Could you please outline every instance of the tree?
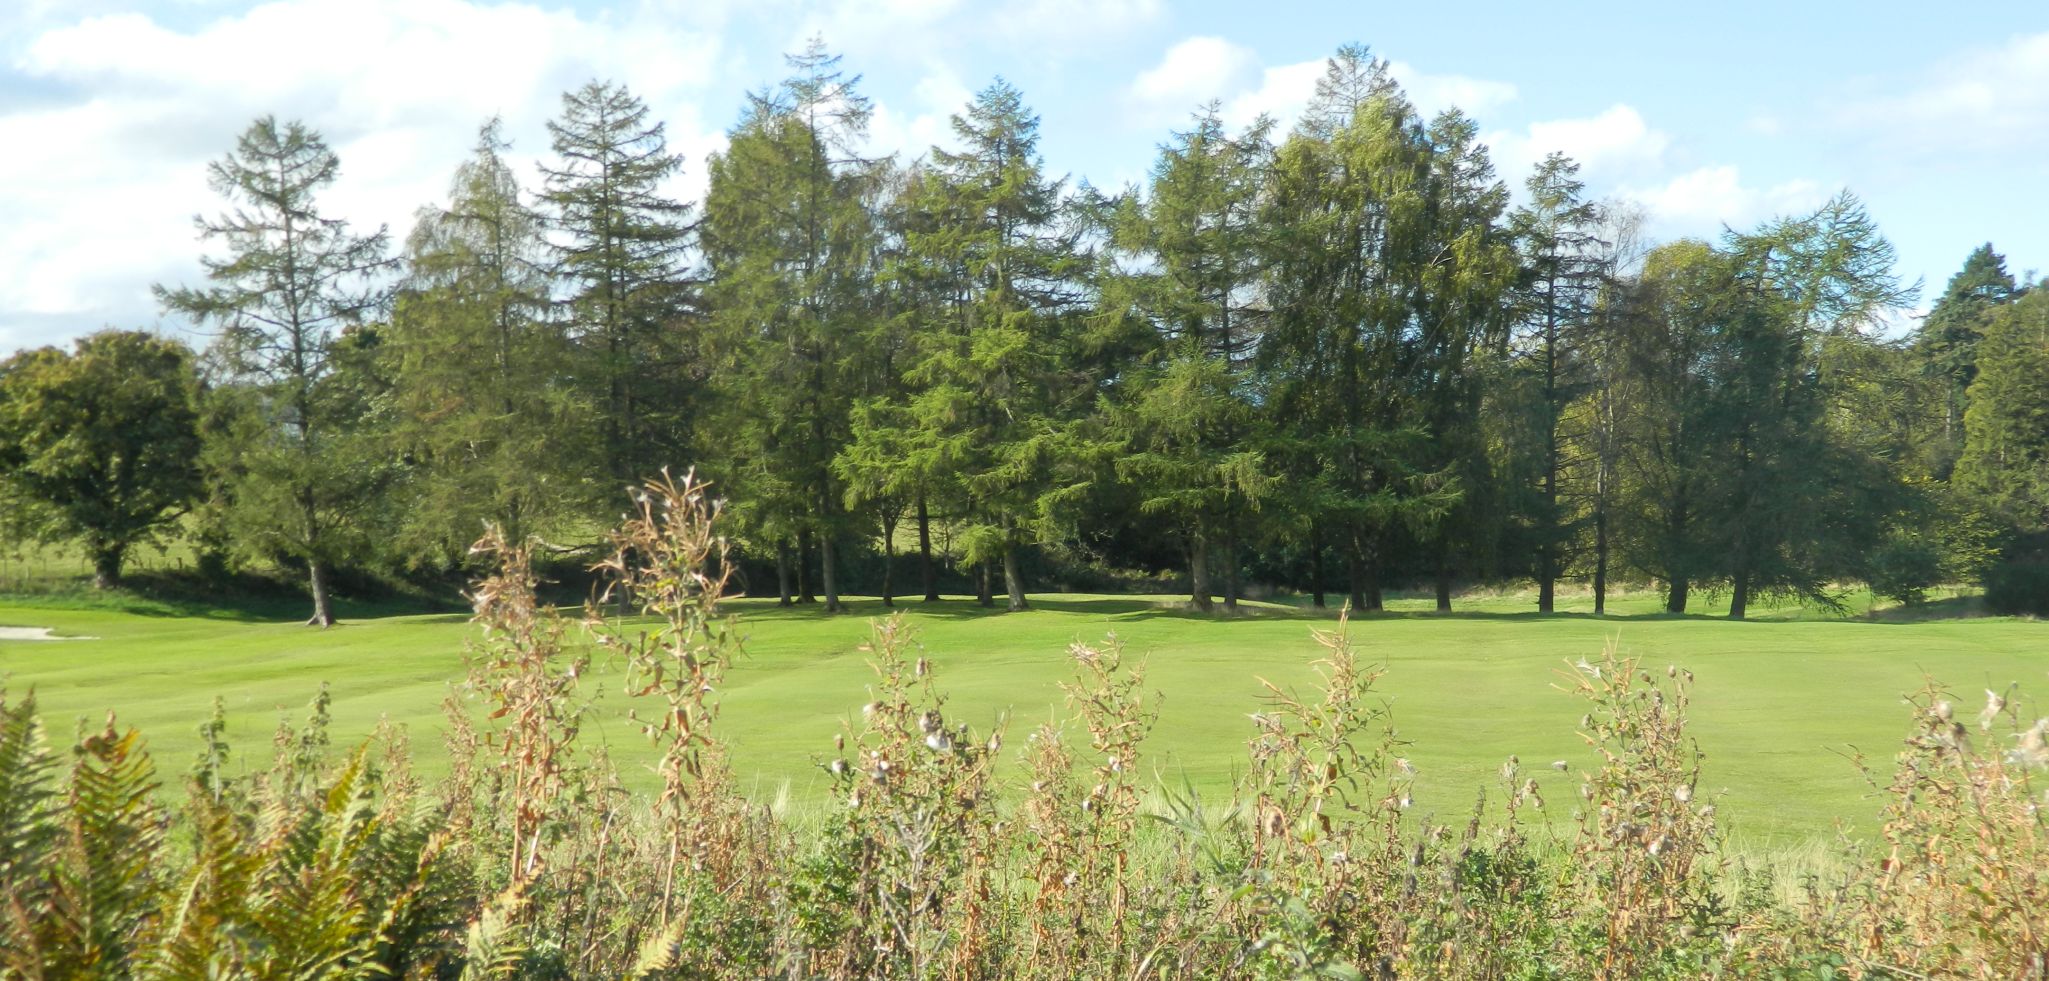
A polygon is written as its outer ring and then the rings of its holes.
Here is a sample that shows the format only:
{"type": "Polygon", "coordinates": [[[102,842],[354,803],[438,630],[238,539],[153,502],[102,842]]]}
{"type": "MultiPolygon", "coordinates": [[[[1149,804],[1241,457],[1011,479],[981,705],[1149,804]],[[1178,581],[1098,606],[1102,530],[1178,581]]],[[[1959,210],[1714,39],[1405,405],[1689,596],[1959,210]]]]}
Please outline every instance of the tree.
{"type": "Polygon", "coordinates": [[[907,375],[911,390],[897,412],[867,413],[870,421],[904,429],[856,437],[872,444],[895,444],[917,459],[920,473],[952,475],[961,506],[960,536],[968,563],[1001,563],[1011,611],[1027,609],[1019,550],[1046,537],[1056,502],[1076,485],[1061,475],[1071,447],[1068,423],[1095,398],[1092,386],[1066,369],[1077,296],[1073,283],[1083,265],[1073,230],[1061,224],[1060,182],[1045,178],[1037,151],[1038,123],[1017,90],[1000,80],[978,94],[965,113],[952,118],[961,151],[932,150],[933,164],[915,184],[913,210],[940,220],[910,223],[898,274],[953,290],[951,303],[931,312],[936,328],[925,333],[907,375]]]}
{"type": "Polygon", "coordinates": [[[484,522],[499,526],[511,541],[521,541],[550,523],[568,520],[594,501],[590,472],[601,463],[589,447],[596,426],[588,403],[563,369],[572,349],[561,319],[551,316],[546,246],[539,218],[524,206],[517,178],[503,157],[508,148],[495,118],[481,129],[472,157],[455,171],[448,206],[423,209],[405,250],[407,273],[398,292],[385,353],[394,385],[395,446],[415,463],[404,512],[404,539],[420,560],[447,567],[462,561],[484,522]]]}
{"type": "Polygon", "coordinates": [[[1141,511],[1166,517],[1186,549],[1193,603],[1204,612],[1212,608],[1212,574],[1222,564],[1226,609],[1235,609],[1239,594],[1239,545],[1249,537],[1248,522],[1273,482],[1263,454],[1249,366],[1266,318],[1259,290],[1261,249],[1258,209],[1271,124],[1263,118],[1238,137],[1228,134],[1213,103],[1163,151],[1153,170],[1148,196],[1128,198],[1116,211],[1108,234],[1113,251],[1123,262],[1106,270],[1099,311],[1107,317],[1136,317],[1149,340],[1115,407],[1113,427],[1124,448],[1116,470],[1138,489],[1141,511]]]}
{"type": "Polygon", "coordinates": [[[1448,187],[1433,176],[1435,145],[1379,60],[1348,46],[1331,60],[1308,114],[1276,155],[1262,219],[1270,231],[1264,288],[1273,313],[1259,353],[1261,383],[1273,416],[1284,423],[1276,434],[1276,454],[1289,483],[1285,493],[1307,517],[1317,540],[1327,534],[1344,552],[1353,607],[1378,610],[1390,536],[1398,527],[1420,528],[1438,520],[1459,496],[1447,473],[1427,469],[1431,453],[1414,382],[1452,351],[1432,347],[1452,320],[1426,317],[1425,285],[1458,278],[1463,267],[1429,248],[1459,237],[1433,225],[1434,192],[1448,187]]]}
{"type": "Polygon", "coordinates": [[[1976,376],[1968,393],[1969,406],[1964,419],[1965,445],[1954,478],[1958,486],[2007,529],[2038,540],[2049,532],[2049,290],[2037,285],[2003,307],[1987,323],[1975,357],[1976,376]]]}
{"type": "Polygon", "coordinates": [[[815,40],[803,54],[788,59],[795,74],[773,91],[756,95],[725,151],[711,158],[703,241],[712,276],[709,289],[722,403],[719,430],[732,455],[738,487],[755,492],[754,524],[780,543],[793,531],[816,536],[826,613],[840,612],[837,547],[846,530],[846,505],[867,503],[864,483],[849,486],[835,460],[851,439],[849,409],[870,380],[860,349],[864,326],[876,313],[874,282],[877,229],[869,205],[879,182],[877,168],[851,152],[864,134],[870,105],[815,40]]]}
{"type": "Polygon", "coordinates": [[[1522,253],[1523,279],[1520,285],[1516,353],[1525,395],[1517,414],[1523,427],[1518,475],[1526,482],[1535,477],[1534,496],[1525,507],[1530,523],[1540,613],[1554,612],[1556,580],[1563,570],[1574,534],[1561,501],[1561,479],[1567,468],[1566,409],[1589,388],[1599,296],[1610,266],[1599,228],[1604,219],[1600,206],[1583,199],[1578,164],[1561,153],[1552,153],[1539,163],[1525,183],[1530,202],[1516,211],[1510,223],[1522,253]]]}
{"type": "Polygon", "coordinates": [[[690,305],[693,284],[683,276],[683,259],[695,230],[689,206],[668,196],[665,188],[682,166],[681,157],[668,151],[664,123],[648,121],[648,107],[622,85],[594,80],[564,96],[561,117],[548,123],[556,160],[542,167],[545,185],[540,197],[560,238],[556,269],[563,283],[579,369],[599,417],[601,453],[608,475],[632,485],[669,463],[689,431],[686,408],[693,357],[680,325],[690,305]]]}
{"type": "Polygon", "coordinates": [[[2015,279],[2006,269],[2004,258],[1987,243],[1972,251],[1914,334],[1914,347],[1927,373],[1936,380],[1942,401],[1935,467],[1936,476],[1946,479],[1963,447],[1968,390],[1977,376],[1977,351],[1989,323],[2000,307],[2012,300],[2018,291],[2015,279]]]}
{"type": "Polygon", "coordinates": [[[231,395],[244,409],[237,441],[221,444],[229,496],[245,543],[261,552],[305,563],[314,606],[308,625],[332,625],[328,577],[334,563],[350,554],[346,534],[367,501],[360,464],[343,446],[351,416],[362,406],[332,385],[337,337],[374,311],[384,298],[375,275],[385,268],[386,233],[355,236],[345,221],[321,215],[315,195],[334,182],[340,163],[318,134],[295,122],[281,124],[268,115],[251,124],[225,158],[208,166],[209,185],[234,207],[215,220],[196,219],[202,241],[223,240],[227,256],[201,258],[212,285],[206,288],[155,288],[163,306],[220,329],[210,351],[238,390],[231,395]]]}
{"type": "Polygon", "coordinates": [[[191,352],[181,343],[143,332],[107,330],[79,339],[70,354],[53,347],[24,351],[0,363],[0,475],[35,509],[36,529],[45,538],[79,540],[93,564],[95,588],[108,589],[120,583],[124,558],[136,547],[159,537],[204,489],[199,468],[198,379],[191,352]]]}

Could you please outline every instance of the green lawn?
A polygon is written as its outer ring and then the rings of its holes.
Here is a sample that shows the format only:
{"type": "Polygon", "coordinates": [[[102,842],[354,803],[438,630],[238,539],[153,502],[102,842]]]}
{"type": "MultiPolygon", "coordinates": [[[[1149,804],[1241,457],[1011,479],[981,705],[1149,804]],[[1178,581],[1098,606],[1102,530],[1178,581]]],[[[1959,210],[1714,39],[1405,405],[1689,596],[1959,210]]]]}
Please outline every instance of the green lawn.
{"type": "MultiPolygon", "coordinates": [[[[1453,616],[1434,615],[1421,600],[1396,602],[1394,613],[1354,621],[1353,636],[1363,652],[1388,668],[1380,686],[1420,773],[1417,807],[1447,819],[1460,817],[1510,753],[1551,780],[1556,811],[1573,799],[1567,779],[1543,769],[1554,759],[1584,757],[1575,729],[1583,706],[1552,687],[1565,661],[1597,655],[1611,641],[1655,667],[1682,664],[1696,673],[1695,731],[1708,755],[1707,786],[1728,788],[1723,813],[1740,839],[1755,845],[1794,847],[1829,835],[1838,819],[1869,831],[1876,806],[1846,755],[1854,746],[1886,762],[1908,724],[1900,697],[1928,674],[1948,682],[1970,713],[1983,701],[1981,689],[2019,680],[2032,700],[2049,691],[2049,624],[2002,618],[1901,621],[1828,618],[1794,608],[1771,610],[1751,622],[1653,616],[1654,599],[1635,595],[1616,605],[1625,616],[1529,615],[1527,596],[1469,597],[1453,616]]],[[[282,708],[296,717],[322,680],[332,685],[338,733],[359,737],[383,715],[408,724],[430,771],[438,762],[441,702],[472,629],[461,615],[370,616],[324,632],[244,614],[195,615],[191,609],[58,598],[0,598],[0,625],[38,626],[97,639],[56,642],[0,641],[0,669],[14,698],[33,685],[54,736],[65,738],[74,720],[116,709],[124,723],[142,727],[167,772],[183,770],[214,695],[224,696],[245,765],[257,766],[282,708]]],[[[1289,685],[1308,681],[1313,615],[1274,605],[1234,620],[1200,618],[1165,607],[1164,598],[1045,595],[1027,615],[995,614],[959,600],[908,609],[956,717],[983,726],[1007,712],[1012,748],[1058,704],[1066,644],[1115,631],[1165,700],[1149,757],[1163,780],[1219,790],[1242,765],[1247,714],[1260,707],[1258,676],[1289,685]]],[[[880,604],[856,603],[856,615],[833,617],[740,600],[748,654],[730,674],[720,724],[744,786],[763,799],[816,800],[825,782],[812,765],[848,714],[865,701],[870,673],[858,649],[880,604]]],[[[615,666],[599,663],[600,708],[584,731],[608,744],[632,780],[648,755],[624,715],[615,666]]]]}

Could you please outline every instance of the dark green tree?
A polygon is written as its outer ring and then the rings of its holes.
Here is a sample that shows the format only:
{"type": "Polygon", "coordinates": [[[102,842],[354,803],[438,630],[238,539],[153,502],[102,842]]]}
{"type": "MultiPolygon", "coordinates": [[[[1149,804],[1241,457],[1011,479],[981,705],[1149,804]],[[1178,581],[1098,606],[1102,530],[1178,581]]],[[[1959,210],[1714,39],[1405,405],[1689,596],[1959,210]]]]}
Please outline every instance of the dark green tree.
{"type": "Polygon", "coordinates": [[[1965,445],[1953,479],[1960,489],[2010,532],[2038,540],[2049,531],[2049,290],[2038,285],[2005,305],[1987,323],[1975,358],[1976,375],[1968,394],[1969,406],[1965,416],[1965,445]]]}
{"type": "Polygon", "coordinates": [[[597,80],[563,96],[562,114],[548,124],[556,160],[543,165],[544,185],[540,197],[559,244],[556,267],[566,298],[571,334],[579,352],[577,371],[599,416],[601,453],[609,477],[633,483],[672,463],[686,446],[690,423],[687,410],[696,364],[685,323],[693,301],[694,286],[685,273],[686,252],[695,231],[691,207],[668,196],[668,185],[683,165],[680,156],[668,152],[664,123],[650,122],[647,106],[622,85],[597,80]]]}
{"type": "Polygon", "coordinates": [[[52,347],[23,351],[0,363],[0,482],[28,507],[31,530],[44,540],[75,540],[82,545],[93,566],[95,588],[106,589],[120,584],[124,559],[137,546],[159,539],[204,489],[199,465],[198,378],[191,352],[181,343],[143,332],[107,330],[79,339],[70,353],[52,347]]]}
{"type": "Polygon", "coordinates": [[[1991,319],[2017,292],[2016,280],[2006,269],[2004,258],[1987,243],[1972,251],[1914,334],[1914,348],[1926,371],[1935,381],[1941,402],[1931,469],[1938,478],[1946,479],[1960,454],[1965,438],[1964,418],[1968,407],[1967,393],[1977,374],[1977,350],[1991,319]]]}
{"type": "Polygon", "coordinates": [[[348,445],[363,405],[334,384],[337,341],[343,332],[373,316],[384,298],[378,276],[386,267],[386,233],[356,236],[345,221],[321,215],[315,195],[334,181],[340,163],[318,134],[296,122],[282,123],[267,115],[248,127],[229,154],[208,167],[209,183],[233,208],[214,220],[196,219],[203,241],[222,240],[227,255],[202,257],[211,286],[155,289],[164,307],[219,330],[210,351],[233,390],[225,394],[239,409],[232,439],[214,441],[234,524],[245,547],[263,555],[306,564],[313,603],[309,626],[333,624],[328,574],[335,563],[357,553],[361,542],[352,532],[373,498],[366,491],[366,461],[348,445]]]}
{"type": "Polygon", "coordinates": [[[1561,482],[1573,461],[1568,458],[1567,409],[1593,386],[1599,296],[1610,269],[1609,244],[1599,236],[1604,217],[1598,204],[1585,200],[1577,162],[1555,152],[1539,163],[1526,182],[1528,203],[1516,211],[1510,223],[1521,253],[1523,274],[1518,293],[1513,406],[1514,462],[1509,469],[1526,500],[1519,510],[1527,515],[1540,613],[1554,612],[1556,581],[1566,567],[1576,532],[1561,496],[1561,482]]]}
{"type": "MultiPolygon", "coordinates": [[[[826,613],[839,612],[838,545],[848,530],[848,492],[869,490],[867,483],[848,484],[833,463],[850,441],[850,409],[870,380],[860,347],[868,324],[878,317],[875,281],[878,226],[870,206],[880,182],[879,168],[853,153],[865,134],[870,105],[818,41],[788,60],[794,74],[774,90],[756,95],[726,149],[710,162],[703,243],[711,274],[708,294],[715,336],[721,442],[730,447],[736,486],[752,499],[751,522],[767,539],[783,543],[794,532],[817,540],[826,613]]],[[[870,503],[858,492],[853,502],[870,503]]]]}
{"type": "Polygon", "coordinates": [[[1259,212],[1270,125],[1264,118],[1237,137],[1227,132],[1213,103],[1160,154],[1146,195],[1128,197],[1116,211],[1109,227],[1110,255],[1098,310],[1108,318],[1134,318],[1145,327],[1142,360],[1123,381],[1112,414],[1112,428],[1123,447],[1115,469],[1137,489],[1141,511],[1161,516],[1173,528],[1187,555],[1193,603],[1202,611],[1212,609],[1213,577],[1221,566],[1226,608],[1235,609],[1240,594],[1239,547],[1251,537],[1253,519],[1273,481],[1267,469],[1249,362],[1264,328],[1259,212]]]}
{"type": "Polygon", "coordinates": [[[1012,611],[1027,608],[1019,550],[1050,537],[1059,499],[1075,485],[1066,467],[1073,444],[1068,424],[1094,401],[1093,385],[1070,370],[1079,277],[1085,264],[1072,223],[1065,220],[1058,181],[1045,177],[1037,148],[1039,119],[1027,109],[1019,91],[1000,80],[981,92],[953,124],[960,151],[933,150],[931,167],[915,185],[913,210],[938,220],[917,220],[906,228],[902,274],[954,292],[950,303],[929,311],[937,324],[924,332],[907,378],[913,389],[900,412],[875,418],[906,428],[893,434],[872,433],[868,443],[896,442],[916,457],[923,473],[950,473],[960,506],[957,525],[967,563],[1000,563],[1012,611]]]}
{"type": "Polygon", "coordinates": [[[548,252],[539,217],[526,207],[496,119],[483,126],[471,158],[456,169],[447,206],[423,208],[405,248],[406,267],[383,353],[392,382],[394,448],[414,462],[404,501],[402,541],[410,560],[447,569],[462,561],[484,522],[496,523],[514,542],[576,518],[601,496],[592,475],[603,464],[593,451],[596,420],[565,368],[572,352],[564,321],[552,311],[548,252]]]}

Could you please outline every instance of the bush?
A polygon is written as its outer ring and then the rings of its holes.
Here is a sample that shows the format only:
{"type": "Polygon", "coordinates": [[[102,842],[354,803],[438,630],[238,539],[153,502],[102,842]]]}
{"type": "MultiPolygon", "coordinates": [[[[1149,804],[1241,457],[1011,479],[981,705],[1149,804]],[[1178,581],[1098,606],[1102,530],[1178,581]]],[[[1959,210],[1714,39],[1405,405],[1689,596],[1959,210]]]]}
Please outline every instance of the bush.
{"type": "Polygon", "coordinates": [[[1943,571],[1943,557],[1937,547],[1917,535],[1896,535],[1877,549],[1871,556],[1867,579],[1874,594],[1911,606],[1921,604],[1926,598],[1927,590],[1940,582],[1943,571]]]}
{"type": "Polygon", "coordinates": [[[1984,578],[1985,600],[1988,609],[1997,614],[2049,616],[2049,559],[2008,560],[1990,568],[1984,578]]]}

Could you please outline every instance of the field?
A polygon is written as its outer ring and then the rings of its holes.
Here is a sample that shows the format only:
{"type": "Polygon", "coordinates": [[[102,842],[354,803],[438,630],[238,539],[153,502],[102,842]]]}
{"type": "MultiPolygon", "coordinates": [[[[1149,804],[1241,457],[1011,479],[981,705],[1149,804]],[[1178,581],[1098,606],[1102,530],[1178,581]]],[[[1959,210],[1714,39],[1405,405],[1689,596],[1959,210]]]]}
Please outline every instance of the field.
{"type": "MultiPolygon", "coordinates": [[[[2002,618],[1918,619],[1824,616],[1797,608],[1769,610],[1749,622],[1654,615],[1655,598],[1633,594],[1604,619],[1572,611],[1587,601],[1568,597],[1561,615],[1536,617],[1524,596],[1472,597],[1450,617],[1429,613],[1425,600],[1398,601],[1388,614],[1354,620],[1351,633],[1364,653],[1387,668],[1379,686],[1419,773],[1417,807],[1446,820],[1462,815],[1511,753],[1558,785],[1553,801],[1572,799],[1550,762],[1581,759],[1577,702],[1551,687],[1565,662],[1597,655],[1611,641],[1650,667],[1685,666],[1697,675],[1694,730],[1709,758],[1703,787],[1727,788],[1721,811],[1739,845],[1773,850],[1818,847],[1841,821],[1853,832],[1872,830],[1877,806],[1849,756],[1859,749],[1886,766],[1909,722],[1900,696],[1931,676],[1948,683],[1967,715],[1983,702],[1982,689],[2020,682],[2027,712],[2049,688],[2049,624],[2002,618]]],[[[67,737],[74,720],[112,711],[144,731],[167,774],[182,771],[215,695],[224,698],[242,766],[260,766],[280,710],[298,717],[322,681],[331,685],[337,737],[360,738],[383,716],[408,725],[427,769],[438,765],[441,700],[463,673],[462,652],[473,631],[462,614],[388,615],[358,609],[344,626],[322,632],[248,613],[49,597],[0,599],[0,625],[32,626],[95,639],[58,642],[0,641],[0,671],[13,698],[34,687],[53,737],[67,737]]],[[[1161,783],[1221,793],[1241,764],[1263,678],[1285,686],[1309,682],[1313,627],[1331,626],[1331,617],[1266,603],[1235,619],[1202,618],[1176,610],[1168,597],[1043,595],[1031,613],[1002,615],[958,599],[906,608],[951,700],[950,713],[981,728],[1006,715],[1012,747],[1058,705],[1068,643],[1116,633],[1163,699],[1147,766],[1161,783]]],[[[864,600],[847,617],[739,600],[748,653],[729,675],[719,724],[743,786],[757,799],[803,809],[827,786],[816,765],[841,723],[864,702],[869,672],[859,648],[881,604],[864,600]]],[[[632,779],[646,756],[611,666],[600,659],[592,678],[599,700],[584,737],[605,743],[632,779]]]]}

